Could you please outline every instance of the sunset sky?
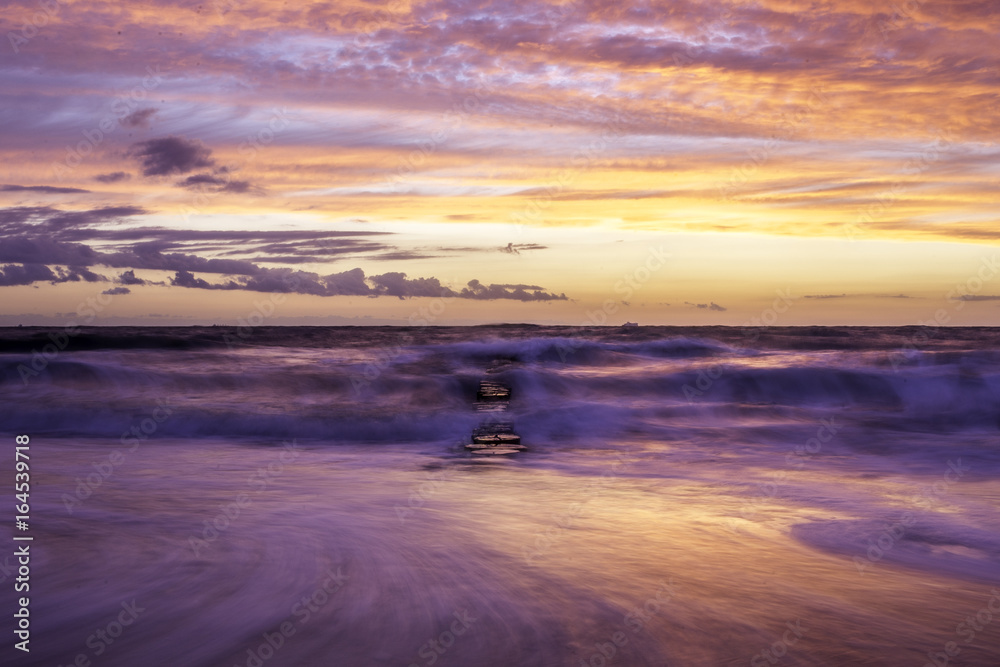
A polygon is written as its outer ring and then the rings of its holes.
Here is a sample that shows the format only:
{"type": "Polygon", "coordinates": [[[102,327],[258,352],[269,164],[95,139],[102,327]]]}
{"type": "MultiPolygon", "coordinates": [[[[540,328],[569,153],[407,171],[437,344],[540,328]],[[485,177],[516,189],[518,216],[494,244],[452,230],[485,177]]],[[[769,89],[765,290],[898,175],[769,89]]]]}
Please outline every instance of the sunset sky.
{"type": "Polygon", "coordinates": [[[92,312],[94,324],[234,323],[261,312],[269,324],[465,324],[493,322],[691,324],[908,324],[1000,324],[1000,95],[1000,15],[993,0],[670,2],[268,2],[237,0],[163,2],[29,1],[6,2],[0,24],[0,324],[66,324],[92,312]]]}

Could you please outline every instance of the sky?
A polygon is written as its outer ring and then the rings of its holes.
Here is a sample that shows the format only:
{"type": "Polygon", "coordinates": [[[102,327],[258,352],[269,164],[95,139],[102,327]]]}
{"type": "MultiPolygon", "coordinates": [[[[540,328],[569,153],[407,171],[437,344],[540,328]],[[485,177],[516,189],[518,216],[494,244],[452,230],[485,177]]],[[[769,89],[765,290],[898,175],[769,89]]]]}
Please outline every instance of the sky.
{"type": "Polygon", "coordinates": [[[1000,324],[1000,146],[1000,14],[991,0],[632,2],[597,0],[498,2],[419,1],[351,2],[17,0],[5,3],[0,30],[0,325],[143,324],[471,324],[505,322],[580,325],[620,323],[741,326],[827,324],[1000,324]]]}

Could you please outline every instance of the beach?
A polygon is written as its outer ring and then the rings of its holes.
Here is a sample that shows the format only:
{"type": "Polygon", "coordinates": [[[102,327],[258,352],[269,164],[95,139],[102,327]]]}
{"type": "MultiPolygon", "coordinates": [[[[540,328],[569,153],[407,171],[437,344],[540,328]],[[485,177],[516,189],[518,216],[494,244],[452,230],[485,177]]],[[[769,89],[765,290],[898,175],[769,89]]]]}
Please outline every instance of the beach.
{"type": "MultiPolygon", "coordinates": [[[[502,326],[441,328],[261,328],[235,341],[233,327],[84,329],[26,381],[21,370],[45,344],[47,330],[7,329],[0,333],[4,439],[27,433],[31,440],[31,653],[17,656],[21,665],[510,665],[995,665],[1000,654],[1000,450],[998,443],[1000,335],[992,329],[848,328],[591,328],[502,326]],[[478,383],[497,359],[505,364],[490,376],[512,387],[510,417],[528,451],[510,457],[476,458],[463,448],[479,418],[472,408],[478,383]]],[[[6,456],[3,475],[13,477],[14,460],[6,456]]]]}

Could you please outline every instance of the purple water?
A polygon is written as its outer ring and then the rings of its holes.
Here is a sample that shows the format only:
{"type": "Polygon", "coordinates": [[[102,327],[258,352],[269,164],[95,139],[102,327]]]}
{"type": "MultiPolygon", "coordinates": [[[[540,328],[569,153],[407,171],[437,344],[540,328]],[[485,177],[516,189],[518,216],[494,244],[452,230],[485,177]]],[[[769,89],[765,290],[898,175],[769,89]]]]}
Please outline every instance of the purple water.
{"type": "MultiPolygon", "coordinates": [[[[580,329],[510,326],[462,328],[220,328],[89,329],[46,351],[52,331],[28,328],[0,330],[0,435],[7,443],[2,475],[12,483],[14,435],[31,437],[31,653],[13,650],[12,601],[4,605],[5,663],[24,665],[146,665],[229,666],[496,665],[1000,665],[1000,332],[992,329],[791,328],[750,331],[727,328],[580,329]],[[472,408],[478,383],[498,360],[505,365],[489,377],[512,386],[511,417],[529,451],[511,458],[479,460],[462,447],[481,417],[472,408]]],[[[12,547],[0,553],[0,579],[13,599],[12,547]]],[[[0,532],[12,546],[13,509],[0,532]]]]}

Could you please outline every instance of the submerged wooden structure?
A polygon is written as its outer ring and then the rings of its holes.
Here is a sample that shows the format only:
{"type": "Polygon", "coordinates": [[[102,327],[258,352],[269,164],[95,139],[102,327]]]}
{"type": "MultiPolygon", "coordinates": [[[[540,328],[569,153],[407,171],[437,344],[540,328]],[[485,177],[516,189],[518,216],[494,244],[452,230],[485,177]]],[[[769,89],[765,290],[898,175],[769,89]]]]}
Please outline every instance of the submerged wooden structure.
{"type": "Polygon", "coordinates": [[[512,393],[510,386],[498,381],[485,379],[479,385],[474,406],[476,411],[484,415],[483,421],[472,431],[470,443],[465,448],[477,455],[508,455],[515,454],[526,449],[521,443],[521,438],[515,431],[508,414],[512,393]]]}

